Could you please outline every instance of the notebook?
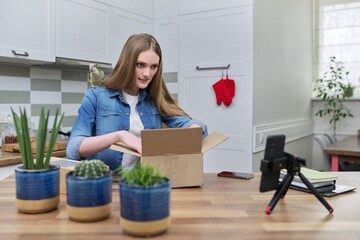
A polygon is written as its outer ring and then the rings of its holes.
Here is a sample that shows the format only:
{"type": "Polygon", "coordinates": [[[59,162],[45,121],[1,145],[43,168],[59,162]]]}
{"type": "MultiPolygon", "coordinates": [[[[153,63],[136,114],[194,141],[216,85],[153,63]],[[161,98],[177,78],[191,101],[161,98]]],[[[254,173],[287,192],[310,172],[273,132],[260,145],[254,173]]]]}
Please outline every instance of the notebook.
{"type": "MultiPolygon", "coordinates": [[[[338,178],[339,177],[335,175],[327,172],[322,172],[308,168],[302,166],[300,172],[312,183],[327,182],[336,181],[338,178]]],[[[283,177],[287,173],[286,169],[282,169],[281,172],[281,177],[283,177]]],[[[293,181],[302,182],[299,176],[296,175],[293,181]]]]}

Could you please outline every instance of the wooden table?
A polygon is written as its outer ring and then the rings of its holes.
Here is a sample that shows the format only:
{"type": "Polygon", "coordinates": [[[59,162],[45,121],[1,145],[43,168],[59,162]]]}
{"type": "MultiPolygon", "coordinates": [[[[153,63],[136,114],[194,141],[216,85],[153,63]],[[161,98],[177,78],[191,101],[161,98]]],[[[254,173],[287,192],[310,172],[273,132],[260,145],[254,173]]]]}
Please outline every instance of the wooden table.
{"type": "Polygon", "coordinates": [[[325,153],[331,155],[331,165],[332,171],[338,171],[338,169],[339,165],[338,165],[340,156],[341,157],[347,157],[354,161],[360,161],[360,144],[357,136],[351,136],[343,139],[332,145],[331,145],[324,150],[325,153]]]}
{"type": "MultiPolygon", "coordinates": [[[[286,239],[324,239],[328,240],[335,239],[359,239],[360,233],[360,193],[354,192],[327,199],[334,209],[334,213],[330,214],[322,204],[312,195],[290,189],[284,199],[280,200],[271,215],[265,215],[265,209],[275,191],[264,193],[258,192],[260,175],[256,174],[253,180],[243,180],[218,177],[214,174],[205,174],[205,182],[203,187],[176,189],[172,189],[171,204],[171,226],[165,234],[153,238],[177,240],[192,239],[216,240],[243,239],[263,240],[286,239]]],[[[79,223],[69,220],[66,211],[66,196],[61,194],[61,202],[57,210],[46,214],[32,215],[21,214],[17,212],[15,205],[15,181],[13,176],[0,181],[0,233],[1,239],[32,239],[41,240],[68,239],[85,240],[94,239],[100,240],[113,239],[135,239],[123,233],[119,221],[119,197],[117,184],[113,184],[113,211],[109,219],[93,223],[79,223]]],[[[338,183],[356,186],[360,190],[360,172],[336,172],[339,176],[338,183]]]]}

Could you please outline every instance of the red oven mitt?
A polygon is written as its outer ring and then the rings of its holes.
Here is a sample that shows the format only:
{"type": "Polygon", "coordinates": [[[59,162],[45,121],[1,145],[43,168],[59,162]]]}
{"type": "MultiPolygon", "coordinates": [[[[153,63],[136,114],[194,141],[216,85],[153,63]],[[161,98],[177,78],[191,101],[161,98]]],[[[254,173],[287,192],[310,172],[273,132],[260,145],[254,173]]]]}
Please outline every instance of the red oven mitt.
{"type": "Polygon", "coordinates": [[[224,80],[226,87],[227,88],[229,93],[231,97],[234,97],[235,95],[235,81],[233,79],[229,79],[228,76],[228,74],[226,74],[226,80],[224,80]]]}
{"type": "Polygon", "coordinates": [[[221,79],[212,86],[216,95],[217,106],[218,105],[220,105],[222,101],[223,102],[225,106],[229,106],[232,102],[232,97],[230,92],[229,91],[225,82],[228,80],[221,79]]]}

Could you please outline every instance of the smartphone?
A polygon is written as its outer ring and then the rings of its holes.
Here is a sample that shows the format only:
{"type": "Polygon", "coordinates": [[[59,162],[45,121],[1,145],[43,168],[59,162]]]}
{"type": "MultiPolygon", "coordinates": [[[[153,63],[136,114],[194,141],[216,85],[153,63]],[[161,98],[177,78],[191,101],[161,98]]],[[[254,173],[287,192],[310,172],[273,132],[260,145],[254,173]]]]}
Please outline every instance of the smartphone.
{"type": "Polygon", "coordinates": [[[264,159],[261,160],[260,169],[262,173],[260,181],[260,186],[259,188],[260,192],[264,192],[278,189],[279,184],[279,180],[281,167],[280,168],[279,162],[283,163],[283,161],[279,161],[280,159],[285,158],[284,145],[285,147],[285,139],[286,139],[285,135],[273,135],[267,137],[265,150],[264,155],[264,159]]]}
{"type": "Polygon", "coordinates": [[[224,177],[226,177],[235,178],[248,180],[253,178],[255,176],[251,173],[245,173],[237,172],[227,171],[223,171],[219,173],[218,172],[217,176],[224,177]]]}

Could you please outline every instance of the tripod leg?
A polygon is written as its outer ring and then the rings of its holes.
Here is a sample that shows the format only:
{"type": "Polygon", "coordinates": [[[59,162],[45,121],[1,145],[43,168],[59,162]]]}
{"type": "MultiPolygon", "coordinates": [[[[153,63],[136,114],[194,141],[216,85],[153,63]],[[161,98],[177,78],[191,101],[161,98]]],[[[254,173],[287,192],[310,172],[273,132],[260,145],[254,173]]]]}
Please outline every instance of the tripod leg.
{"type": "Polygon", "coordinates": [[[324,197],[320,195],[320,194],[313,186],[305,176],[300,172],[299,171],[299,176],[302,181],[315,196],[328,210],[331,214],[334,211],[332,207],[329,204],[324,198],[324,197]]]}
{"type": "Polygon", "coordinates": [[[277,203],[286,193],[292,181],[294,176],[287,174],[279,186],[270,202],[265,211],[267,215],[268,214],[271,214],[277,203]]]}

